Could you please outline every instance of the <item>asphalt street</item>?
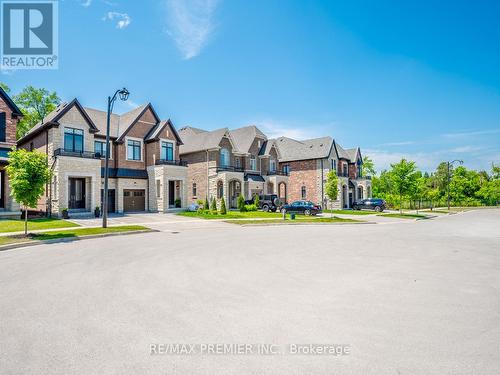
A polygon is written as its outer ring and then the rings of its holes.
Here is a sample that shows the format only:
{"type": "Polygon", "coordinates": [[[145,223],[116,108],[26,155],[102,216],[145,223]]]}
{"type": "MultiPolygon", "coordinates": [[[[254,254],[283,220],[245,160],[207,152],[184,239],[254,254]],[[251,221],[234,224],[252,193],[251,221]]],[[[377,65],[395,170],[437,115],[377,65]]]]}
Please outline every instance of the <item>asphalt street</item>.
{"type": "Polygon", "coordinates": [[[0,252],[0,374],[378,374],[500,374],[500,210],[478,210],[429,220],[368,224],[240,227],[235,225],[185,220],[158,221],[154,226],[159,232],[36,246],[0,252]],[[342,354],[312,354],[310,344],[343,350],[342,354]],[[185,344],[192,352],[166,353],[180,348],[168,344],[185,344]],[[293,354],[295,343],[309,353],[293,354]],[[263,354],[258,348],[272,348],[271,353],[263,354]],[[247,344],[241,352],[235,344],[247,344]]]}

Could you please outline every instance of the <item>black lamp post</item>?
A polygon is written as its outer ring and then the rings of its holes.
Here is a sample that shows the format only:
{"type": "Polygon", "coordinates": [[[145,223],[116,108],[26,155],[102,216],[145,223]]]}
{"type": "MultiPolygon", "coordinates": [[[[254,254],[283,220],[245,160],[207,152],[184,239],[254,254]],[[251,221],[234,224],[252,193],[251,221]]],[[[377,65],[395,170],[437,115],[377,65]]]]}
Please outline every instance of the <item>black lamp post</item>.
{"type": "Polygon", "coordinates": [[[447,195],[448,211],[450,211],[450,179],[451,181],[450,170],[451,166],[456,162],[460,163],[458,164],[463,164],[463,161],[461,160],[455,160],[451,161],[448,161],[447,164],[447,195]]]}
{"type": "Polygon", "coordinates": [[[103,218],[102,227],[107,228],[108,204],[108,186],[109,164],[109,156],[110,146],[109,142],[110,134],[110,117],[113,107],[113,106],[118,94],[122,101],[127,101],[129,96],[129,92],[126,88],[122,88],[124,89],[117,90],[112,97],[108,97],[107,119],[106,130],[106,141],[105,164],[104,186],[103,201],[103,218]]]}

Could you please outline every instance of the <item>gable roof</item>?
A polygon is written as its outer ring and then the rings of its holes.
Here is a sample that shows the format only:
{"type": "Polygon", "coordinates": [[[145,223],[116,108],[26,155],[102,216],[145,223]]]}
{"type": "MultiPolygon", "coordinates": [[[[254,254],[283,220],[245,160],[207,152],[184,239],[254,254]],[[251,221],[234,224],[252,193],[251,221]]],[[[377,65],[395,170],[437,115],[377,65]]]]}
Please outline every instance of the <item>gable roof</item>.
{"type": "Polygon", "coordinates": [[[231,135],[236,144],[238,150],[242,153],[248,153],[255,139],[256,138],[260,138],[265,141],[267,138],[255,125],[251,125],[231,130],[230,131],[231,135]]]}
{"type": "Polygon", "coordinates": [[[13,115],[18,117],[22,117],[24,115],[23,114],[7,93],[6,93],[4,89],[0,87],[0,96],[11,110],[13,115]]]}
{"type": "Polygon", "coordinates": [[[152,128],[150,132],[146,135],[145,140],[146,142],[150,142],[155,140],[159,140],[159,136],[166,126],[170,126],[177,140],[177,145],[182,145],[183,143],[178,133],[172,123],[170,119],[166,120],[164,120],[160,122],[152,128]]]}
{"type": "Polygon", "coordinates": [[[342,148],[338,143],[336,143],[336,147],[339,159],[340,158],[345,159],[351,162],[355,162],[357,160],[358,154],[361,158],[359,147],[355,148],[347,149],[342,148]]]}
{"type": "Polygon", "coordinates": [[[213,149],[218,147],[223,137],[228,137],[233,146],[236,147],[230,133],[228,128],[223,128],[211,131],[199,131],[200,129],[185,127],[178,130],[183,143],[179,149],[180,154],[184,154],[213,149]]]}
{"type": "Polygon", "coordinates": [[[280,151],[276,144],[276,139],[267,139],[269,140],[265,141],[259,153],[259,156],[270,156],[272,148],[274,147],[277,153],[278,158],[280,161],[281,157],[280,151]]]}
{"type": "Polygon", "coordinates": [[[99,132],[99,130],[93,121],[89,116],[86,111],[75,97],[71,102],[67,102],[59,104],[55,109],[46,116],[25,134],[22,138],[18,140],[18,143],[22,143],[28,140],[42,131],[50,127],[54,126],[60,126],[59,121],[68,111],[74,107],[76,107],[88,124],[90,128],[90,132],[94,133],[99,132]]]}
{"type": "Polygon", "coordinates": [[[128,132],[144,113],[148,110],[150,110],[155,118],[156,122],[156,125],[161,121],[151,104],[152,103],[148,103],[139,107],[120,116],[120,130],[124,130],[118,137],[117,141],[122,141],[125,136],[128,132]]]}
{"type": "Polygon", "coordinates": [[[286,137],[279,137],[275,142],[280,155],[281,156],[280,161],[282,162],[299,160],[318,159],[328,157],[334,142],[332,137],[325,137],[310,139],[299,141],[286,137]]]}

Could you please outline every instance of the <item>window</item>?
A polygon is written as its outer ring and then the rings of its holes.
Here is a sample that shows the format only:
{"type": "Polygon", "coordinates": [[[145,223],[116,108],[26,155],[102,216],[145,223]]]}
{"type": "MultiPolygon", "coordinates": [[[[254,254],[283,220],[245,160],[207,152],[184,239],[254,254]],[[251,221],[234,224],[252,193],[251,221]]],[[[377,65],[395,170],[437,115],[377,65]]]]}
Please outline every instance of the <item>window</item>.
{"type": "Polygon", "coordinates": [[[5,142],[6,140],[6,114],[7,113],[3,112],[1,113],[0,114],[0,142],[5,142]]]}
{"type": "Polygon", "coordinates": [[[79,129],[69,128],[64,128],[64,150],[70,152],[83,152],[83,130],[79,129]]]}
{"type": "Polygon", "coordinates": [[[306,199],[306,187],[304,186],[302,186],[301,191],[301,195],[302,199],[306,199]]]}
{"type": "Polygon", "coordinates": [[[220,199],[222,198],[224,194],[223,183],[222,181],[218,181],[217,186],[217,198],[220,199]]]}
{"type": "Polygon", "coordinates": [[[270,160],[270,170],[271,172],[275,172],[276,170],[276,160],[272,158],[270,160]]]}
{"type": "Polygon", "coordinates": [[[141,159],[141,142],[136,140],[128,140],[127,145],[127,159],[130,160],[140,161],[141,159]]]}
{"type": "Polygon", "coordinates": [[[229,166],[230,154],[228,149],[224,148],[220,150],[220,165],[224,167],[227,166],[229,166]]]}
{"type": "Polygon", "coordinates": [[[255,156],[252,155],[250,159],[250,169],[254,171],[257,170],[256,164],[256,160],[255,156]]]}
{"type": "Polygon", "coordinates": [[[335,159],[331,159],[331,170],[332,170],[336,171],[337,167],[336,165],[336,161],[335,159]]]}
{"type": "Polygon", "coordinates": [[[235,166],[236,168],[240,168],[241,167],[241,163],[240,158],[236,158],[235,161],[235,166]]]}
{"type": "Polygon", "coordinates": [[[192,196],[195,197],[197,196],[197,187],[196,183],[193,183],[192,186],[192,196]]]}
{"type": "Polygon", "coordinates": [[[168,142],[162,141],[161,144],[161,153],[160,157],[162,160],[173,161],[174,159],[174,146],[172,142],[168,142]]]}
{"type": "MultiPolygon", "coordinates": [[[[94,152],[100,156],[101,158],[105,158],[106,156],[106,142],[102,141],[95,141],[94,144],[94,152]]],[[[111,158],[111,152],[110,153],[109,157],[111,158]]],[[[111,151],[111,147],[110,150],[111,151]]]]}
{"type": "Polygon", "coordinates": [[[290,166],[288,165],[284,165],[282,169],[283,172],[288,175],[290,172],[290,166]]]}
{"type": "Polygon", "coordinates": [[[156,197],[159,198],[161,197],[161,180],[156,180],[156,197]]]}

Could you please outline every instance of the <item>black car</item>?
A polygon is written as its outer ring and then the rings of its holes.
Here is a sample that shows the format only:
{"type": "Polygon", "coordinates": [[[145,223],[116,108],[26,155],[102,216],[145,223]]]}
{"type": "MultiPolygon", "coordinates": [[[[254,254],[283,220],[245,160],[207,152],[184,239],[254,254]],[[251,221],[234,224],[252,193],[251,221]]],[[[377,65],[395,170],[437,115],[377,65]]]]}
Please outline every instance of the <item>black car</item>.
{"type": "Polygon", "coordinates": [[[378,198],[368,198],[370,199],[365,199],[354,202],[353,207],[354,210],[368,209],[378,211],[376,212],[381,212],[385,210],[387,208],[385,200],[378,198]]]}
{"type": "Polygon", "coordinates": [[[315,204],[309,201],[301,200],[300,201],[296,201],[290,204],[284,205],[281,209],[281,213],[298,213],[306,215],[315,215],[322,212],[321,206],[315,204]]]}
{"type": "MultiPolygon", "coordinates": [[[[266,212],[270,211],[275,212],[281,204],[277,195],[273,194],[265,194],[263,195],[259,195],[259,207],[257,208],[261,209],[266,212]]],[[[245,204],[254,204],[254,199],[245,201],[245,204]]]]}

